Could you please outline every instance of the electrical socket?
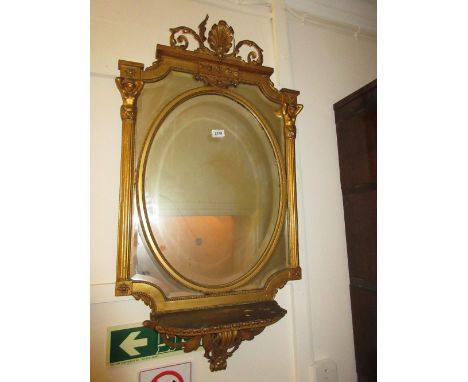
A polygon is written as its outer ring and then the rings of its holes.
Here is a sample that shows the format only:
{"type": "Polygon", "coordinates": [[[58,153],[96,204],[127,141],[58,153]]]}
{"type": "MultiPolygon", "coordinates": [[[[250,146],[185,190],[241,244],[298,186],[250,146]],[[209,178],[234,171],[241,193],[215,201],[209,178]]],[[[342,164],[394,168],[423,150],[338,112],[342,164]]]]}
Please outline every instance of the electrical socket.
{"type": "Polygon", "coordinates": [[[315,362],[310,368],[310,374],[312,382],[338,382],[337,367],[336,363],[331,359],[323,359],[315,362]]]}

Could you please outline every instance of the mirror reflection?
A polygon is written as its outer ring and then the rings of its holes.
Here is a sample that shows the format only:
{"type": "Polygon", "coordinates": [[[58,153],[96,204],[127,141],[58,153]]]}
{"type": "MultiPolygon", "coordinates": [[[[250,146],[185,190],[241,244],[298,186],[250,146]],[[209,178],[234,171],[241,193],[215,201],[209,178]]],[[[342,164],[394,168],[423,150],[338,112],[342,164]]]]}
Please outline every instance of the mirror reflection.
{"type": "Polygon", "coordinates": [[[214,286],[229,283],[242,277],[258,262],[271,239],[279,215],[280,186],[278,168],[272,146],[264,129],[247,108],[225,96],[204,94],[191,98],[175,107],[157,130],[149,150],[144,181],[144,202],[152,237],[161,253],[176,272],[192,282],[206,286],[214,286]]]}

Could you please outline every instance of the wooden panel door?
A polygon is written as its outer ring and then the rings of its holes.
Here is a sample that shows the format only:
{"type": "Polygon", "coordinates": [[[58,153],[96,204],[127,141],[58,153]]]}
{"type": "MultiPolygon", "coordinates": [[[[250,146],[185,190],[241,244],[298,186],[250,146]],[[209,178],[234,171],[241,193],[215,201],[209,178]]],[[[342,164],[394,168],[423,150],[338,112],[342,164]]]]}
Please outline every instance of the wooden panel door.
{"type": "Polygon", "coordinates": [[[376,239],[377,235],[377,216],[376,212],[377,188],[377,79],[338,102],[334,106],[344,211],[350,281],[350,289],[357,374],[359,382],[375,382],[377,378],[377,275],[376,239]]]}

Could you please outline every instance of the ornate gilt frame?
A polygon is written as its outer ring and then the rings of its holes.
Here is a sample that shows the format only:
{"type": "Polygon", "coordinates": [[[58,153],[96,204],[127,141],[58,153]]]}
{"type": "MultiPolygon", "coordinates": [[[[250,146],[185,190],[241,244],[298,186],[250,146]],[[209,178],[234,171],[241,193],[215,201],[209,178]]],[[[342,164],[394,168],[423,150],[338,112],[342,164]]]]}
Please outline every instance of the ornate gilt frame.
{"type": "MultiPolygon", "coordinates": [[[[116,296],[133,296],[144,301],[152,310],[151,319],[146,324],[170,335],[182,334],[187,337],[202,339],[213,371],[225,368],[226,358],[230,356],[228,348],[237,348],[242,340],[251,339],[265,327],[281,318],[285,311],[276,309],[274,317],[258,317],[256,322],[232,324],[223,327],[213,324],[214,331],[183,331],[160,325],[160,317],[176,312],[241,304],[263,303],[269,304],[279,290],[287,281],[301,279],[298,252],[295,164],[296,117],[303,108],[297,101],[298,91],[287,89],[277,90],[270,79],[274,69],[262,65],[263,59],[262,49],[254,42],[247,40],[240,41],[234,46],[234,30],[224,21],[214,24],[205,38],[207,18],[199,25],[199,33],[185,26],[171,29],[170,46],[157,45],[155,62],[146,69],[142,63],[120,60],[118,66],[121,75],[115,79],[121,95],[122,142],[118,230],[116,296]],[[135,150],[135,129],[137,114],[137,100],[145,84],[163,80],[172,70],[192,74],[195,79],[204,82],[207,86],[193,90],[168,103],[159,117],[163,119],[183,98],[203,94],[219,94],[235,99],[252,112],[264,128],[273,147],[280,175],[281,191],[280,212],[273,236],[267,249],[252,271],[238,280],[215,288],[190,282],[171,268],[157,248],[153,248],[153,253],[171,276],[184,285],[205,293],[201,296],[168,298],[159,287],[148,282],[132,280],[130,275],[131,237],[134,224],[141,224],[147,237],[149,231],[143,218],[141,222],[133,221],[135,195],[140,216],[145,216],[141,196],[143,192],[142,176],[145,168],[145,152],[149,142],[143,148],[140,162],[136,169],[134,164],[135,150]],[[255,106],[228,89],[242,83],[257,86],[265,97],[278,105],[277,116],[283,119],[285,144],[283,153],[263,117],[255,111],[255,106]],[[261,289],[239,291],[232,290],[247,281],[266,263],[278,238],[278,232],[286,221],[288,234],[290,267],[273,274],[261,289]],[[186,35],[190,35],[199,45],[194,51],[188,51],[188,40],[186,35]],[[239,54],[242,46],[252,48],[245,62],[239,54]]],[[[195,341],[186,341],[185,351],[193,350],[195,341]]],[[[158,129],[158,120],[152,129],[158,129]]]]}

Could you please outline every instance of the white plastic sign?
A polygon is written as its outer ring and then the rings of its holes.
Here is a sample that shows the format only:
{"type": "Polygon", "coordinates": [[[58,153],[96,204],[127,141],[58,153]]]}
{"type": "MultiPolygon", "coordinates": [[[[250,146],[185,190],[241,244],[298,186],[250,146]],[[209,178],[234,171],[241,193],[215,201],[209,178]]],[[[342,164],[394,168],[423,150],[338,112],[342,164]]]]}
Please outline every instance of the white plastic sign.
{"type": "Polygon", "coordinates": [[[141,371],[140,376],[139,382],[191,382],[191,362],[184,363],[179,364],[166,366],[149,370],[141,371]]]}

